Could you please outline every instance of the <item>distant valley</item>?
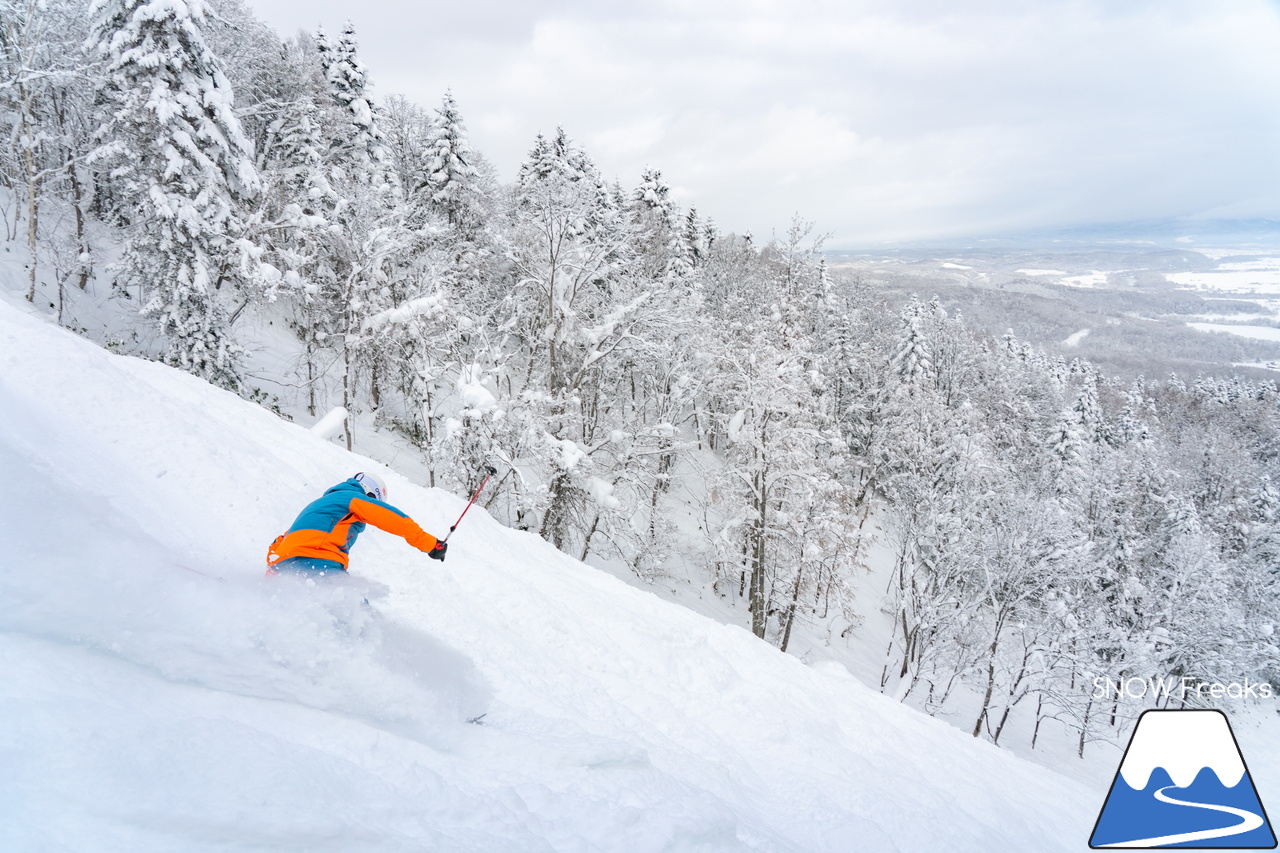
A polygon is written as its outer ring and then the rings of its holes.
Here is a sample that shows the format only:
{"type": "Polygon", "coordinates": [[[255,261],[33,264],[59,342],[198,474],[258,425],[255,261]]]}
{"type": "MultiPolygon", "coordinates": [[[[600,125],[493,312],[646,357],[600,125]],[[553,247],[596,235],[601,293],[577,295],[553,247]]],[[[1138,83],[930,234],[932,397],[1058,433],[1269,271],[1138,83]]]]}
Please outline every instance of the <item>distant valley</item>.
{"type": "Polygon", "coordinates": [[[991,247],[826,252],[833,273],[855,276],[894,305],[904,303],[914,295],[926,300],[936,297],[950,313],[960,312],[968,325],[997,339],[1009,332],[1065,359],[1086,358],[1107,374],[1131,379],[1141,375],[1154,380],[1176,372],[1186,382],[1196,377],[1237,375],[1256,380],[1280,380],[1280,247],[1259,245],[1181,248],[1147,242],[1132,244],[1067,245],[1047,248],[991,247]]]}

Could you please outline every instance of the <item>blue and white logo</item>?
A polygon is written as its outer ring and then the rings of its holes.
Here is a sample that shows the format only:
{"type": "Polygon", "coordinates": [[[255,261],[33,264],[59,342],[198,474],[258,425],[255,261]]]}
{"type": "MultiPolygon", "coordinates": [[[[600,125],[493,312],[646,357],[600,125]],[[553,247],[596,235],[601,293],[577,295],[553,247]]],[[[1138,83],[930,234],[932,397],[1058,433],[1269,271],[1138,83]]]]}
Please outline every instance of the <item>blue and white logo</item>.
{"type": "Polygon", "coordinates": [[[1090,848],[1162,848],[1169,847],[1253,849],[1274,849],[1278,844],[1225,714],[1215,710],[1148,711],[1140,718],[1097,821],[1090,842],[1090,848]]]}

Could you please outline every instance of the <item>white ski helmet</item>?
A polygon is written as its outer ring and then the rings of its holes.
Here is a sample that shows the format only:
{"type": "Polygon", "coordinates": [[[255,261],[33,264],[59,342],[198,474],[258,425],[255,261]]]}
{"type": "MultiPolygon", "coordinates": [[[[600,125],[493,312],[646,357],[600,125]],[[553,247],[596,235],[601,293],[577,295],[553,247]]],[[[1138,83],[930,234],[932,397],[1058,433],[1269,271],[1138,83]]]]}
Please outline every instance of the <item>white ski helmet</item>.
{"type": "Polygon", "coordinates": [[[372,497],[376,500],[383,501],[386,499],[387,491],[387,487],[383,479],[378,474],[367,472],[362,472],[354,475],[354,479],[362,486],[366,494],[372,497]]]}

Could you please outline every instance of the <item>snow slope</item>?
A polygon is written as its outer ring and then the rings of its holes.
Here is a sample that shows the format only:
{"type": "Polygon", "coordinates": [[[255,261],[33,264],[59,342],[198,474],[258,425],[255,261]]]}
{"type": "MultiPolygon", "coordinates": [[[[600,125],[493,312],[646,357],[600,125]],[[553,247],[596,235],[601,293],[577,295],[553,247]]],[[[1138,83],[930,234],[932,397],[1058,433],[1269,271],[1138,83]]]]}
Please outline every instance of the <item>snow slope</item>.
{"type": "MultiPolygon", "coordinates": [[[[119,357],[0,302],[0,528],[5,543],[0,596],[0,851],[452,851],[637,850],[902,851],[1081,850],[1105,794],[1010,755],[869,690],[834,663],[808,667],[737,628],[716,623],[567,558],[533,535],[510,531],[473,508],[441,565],[376,529],[363,534],[345,583],[315,586],[262,577],[265,547],[320,490],[373,463],[190,376],[147,361],[119,357]]],[[[391,500],[433,531],[448,527],[464,500],[387,472],[391,500]]]]}

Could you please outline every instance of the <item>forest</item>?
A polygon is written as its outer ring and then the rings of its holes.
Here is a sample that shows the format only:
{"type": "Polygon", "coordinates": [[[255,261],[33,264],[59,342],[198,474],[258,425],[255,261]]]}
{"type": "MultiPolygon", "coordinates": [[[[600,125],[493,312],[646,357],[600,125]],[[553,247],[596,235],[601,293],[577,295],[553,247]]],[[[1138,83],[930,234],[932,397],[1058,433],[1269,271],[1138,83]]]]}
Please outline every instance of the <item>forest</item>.
{"type": "Polygon", "coordinates": [[[491,462],[502,472],[487,508],[507,525],[535,532],[574,557],[618,561],[643,580],[659,579],[675,559],[693,563],[720,596],[740,602],[746,628],[786,652],[797,625],[824,626],[833,642],[855,638],[870,612],[889,618],[879,689],[932,714],[973,707],[964,728],[999,744],[1015,711],[1025,716],[1032,747],[1047,719],[1073,731],[1080,751],[1134,717],[1128,698],[1096,694],[1094,678],[1193,677],[1207,682],[1280,681],[1280,389],[1267,380],[1172,377],[1118,380],[1084,359],[1065,361],[1011,335],[989,336],[924,294],[899,308],[859,278],[828,270],[819,229],[798,216],[773,240],[722,232],[705,212],[679,206],[657,167],[627,185],[606,176],[563,128],[533,138],[519,173],[506,179],[470,144],[462,107],[448,92],[426,108],[396,95],[377,100],[352,26],[281,38],[238,0],[0,0],[0,189],[6,245],[26,253],[24,296],[62,324],[66,299],[99,284],[154,334],[112,341],[118,350],[164,362],[268,406],[274,403],[247,375],[244,330],[254,317],[288,328],[290,355],[277,380],[299,391],[294,416],[309,423],[337,406],[347,410],[343,442],[358,448],[358,429],[390,430],[417,450],[435,486],[468,493],[491,462]],[[866,584],[874,538],[893,548],[887,590],[866,584]],[[675,523],[679,508],[695,510],[697,530],[675,523]]]}

